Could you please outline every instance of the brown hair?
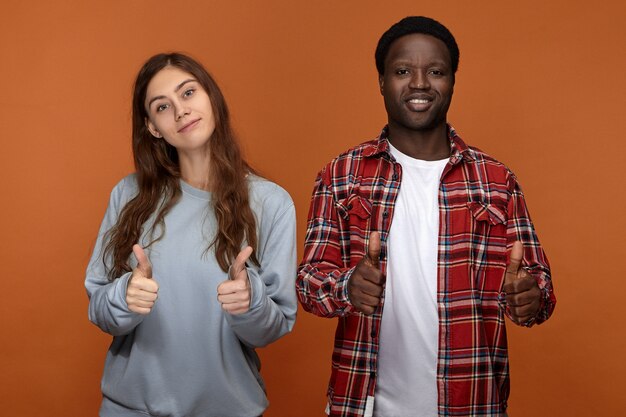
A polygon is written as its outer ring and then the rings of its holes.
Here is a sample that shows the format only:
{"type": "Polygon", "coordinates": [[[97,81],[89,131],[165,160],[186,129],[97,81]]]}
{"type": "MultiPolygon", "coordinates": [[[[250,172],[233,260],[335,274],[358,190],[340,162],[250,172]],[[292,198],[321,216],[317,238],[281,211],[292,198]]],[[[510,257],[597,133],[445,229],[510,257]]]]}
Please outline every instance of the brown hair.
{"type": "MultiPolygon", "coordinates": [[[[159,71],[169,66],[178,68],[192,75],[199,83],[209,96],[215,121],[215,128],[210,140],[210,164],[209,177],[213,194],[210,205],[214,211],[218,227],[212,242],[208,244],[207,251],[214,245],[216,259],[222,270],[226,272],[230,264],[238,254],[244,242],[256,249],[257,241],[255,217],[250,207],[247,175],[254,172],[243,158],[230,124],[229,112],[223,94],[214,80],[202,65],[188,56],[178,53],[155,55],[146,62],[139,72],[134,87],[132,106],[132,146],[139,193],[124,206],[116,223],[107,233],[107,242],[103,256],[104,262],[110,256],[113,264],[108,269],[109,280],[113,280],[131,269],[128,261],[134,244],[138,242],[146,222],[154,212],[158,213],[150,231],[151,240],[149,246],[161,239],[165,232],[164,217],[181,197],[179,160],[177,150],[163,139],[152,137],[146,125],[147,113],[145,102],[148,84],[159,71]],[[158,227],[160,234],[154,239],[154,232],[158,227]]],[[[254,251],[250,260],[259,265],[254,251]]]]}

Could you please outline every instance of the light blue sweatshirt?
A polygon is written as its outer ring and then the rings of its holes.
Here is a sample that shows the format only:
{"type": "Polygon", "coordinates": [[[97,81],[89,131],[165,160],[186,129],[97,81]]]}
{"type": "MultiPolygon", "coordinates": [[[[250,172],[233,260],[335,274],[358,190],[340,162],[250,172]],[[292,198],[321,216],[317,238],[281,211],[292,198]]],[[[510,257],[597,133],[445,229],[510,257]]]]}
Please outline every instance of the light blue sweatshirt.
{"type": "MultiPolygon", "coordinates": [[[[103,417],[165,416],[178,417],[252,417],[261,415],[268,404],[259,370],[260,364],[254,348],[267,345],[289,332],[294,324],[297,308],[294,284],[296,273],[295,209],[287,192],[275,184],[255,176],[249,176],[251,206],[257,218],[258,248],[256,254],[262,266],[249,265],[247,269],[252,293],[250,311],[240,315],[225,313],[217,300],[217,286],[228,277],[218,266],[213,250],[204,253],[216,230],[216,221],[209,204],[211,193],[196,189],[181,181],[182,197],[165,218],[165,234],[162,240],[152,245],[146,252],[153,266],[153,277],[159,284],[158,299],[149,315],[136,314],[129,310],[125,300],[126,289],[130,272],[109,283],[102,259],[105,233],[114,225],[124,205],[138,193],[134,174],[122,180],[113,190],[88,269],[85,284],[89,298],[89,319],[104,331],[115,336],[107,354],[102,383],[103,401],[100,412],[103,417]]],[[[149,238],[144,234],[139,245],[146,246],[149,238]]],[[[137,264],[131,254],[131,267],[137,264]]]]}

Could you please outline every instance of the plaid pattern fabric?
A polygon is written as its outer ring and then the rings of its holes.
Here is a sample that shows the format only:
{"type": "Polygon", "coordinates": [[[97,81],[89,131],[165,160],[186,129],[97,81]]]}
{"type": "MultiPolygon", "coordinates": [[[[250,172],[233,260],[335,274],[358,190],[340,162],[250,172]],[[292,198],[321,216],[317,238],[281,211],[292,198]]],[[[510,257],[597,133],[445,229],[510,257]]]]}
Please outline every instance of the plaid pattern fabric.
{"type": "MultiPolygon", "coordinates": [[[[543,295],[541,308],[536,318],[525,325],[530,326],[548,319],[555,306],[548,261],[539,243],[526,207],[523,194],[513,173],[502,164],[477,149],[466,145],[450,126],[451,158],[443,173],[439,191],[440,226],[438,260],[438,291],[439,335],[437,383],[439,416],[504,416],[509,390],[508,357],[504,315],[508,314],[501,294],[508,253],[514,241],[519,239],[524,245],[523,265],[537,281],[543,295]]],[[[347,282],[355,266],[365,254],[370,232],[381,232],[381,270],[386,271],[386,244],[402,175],[401,166],[390,156],[386,127],[379,138],[352,148],[329,163],[316,178],[308,219],[304,254],[297,280],[298,297],[304,309],[321,317],[338,317],[328,394],[330,416],[352,417],[369,415],[375,390],[379,330],[384,302],[371,317],[354,311],[347,294],[347,282]]]]}

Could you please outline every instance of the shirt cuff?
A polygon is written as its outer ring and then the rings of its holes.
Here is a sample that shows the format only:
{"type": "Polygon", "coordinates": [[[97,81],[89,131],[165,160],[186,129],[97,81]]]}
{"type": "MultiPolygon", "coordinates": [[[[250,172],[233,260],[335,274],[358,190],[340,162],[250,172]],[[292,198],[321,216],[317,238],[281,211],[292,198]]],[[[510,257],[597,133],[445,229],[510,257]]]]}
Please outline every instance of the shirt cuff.
{"type": "Polygon", "coordinates": [[[344,315],[353,311],[354,308],[349,298],[348,287],[348,283],[355,268],[352,268],[344,272],[336,282],[335,289],[335,298],[337,303],[338,309],[341,312],[340,315],[344,315]]]}
{"type": "Polygon", "coordinates": [[[246,269],[250,286],[250,303],[249,310],[253,310],[261,305],[266,294],[265,293],[266,288],[265,284],[258,273],[257,269],[246,266],[246,269]]]}

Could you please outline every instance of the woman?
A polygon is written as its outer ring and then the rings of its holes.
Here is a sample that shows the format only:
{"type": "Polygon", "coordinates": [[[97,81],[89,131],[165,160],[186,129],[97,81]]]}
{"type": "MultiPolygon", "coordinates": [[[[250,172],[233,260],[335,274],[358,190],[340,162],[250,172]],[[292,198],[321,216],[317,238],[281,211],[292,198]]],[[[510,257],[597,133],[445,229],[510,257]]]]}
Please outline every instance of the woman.
{"type": "Polygon", "coordinates": [[[289,195],[280,187],[255,175],[243,159],[234,138],[224,97],[213,79],[201,65],[187,56],[175,53],[156,55],[147,61],[137,76],[133,98],[133,150],[136,173],[123,179],[114,189],[87,272],[86,286],[89,297],[89,319],[114,338],[107,355],[102,383],[103,399],[100,416],[233,416],[251,417],[260,415],[268,405],[259,371],[259,361],[254,349],[275,341],[292,329],[296,316],[295,279],[295,211],[289,195]]]}

